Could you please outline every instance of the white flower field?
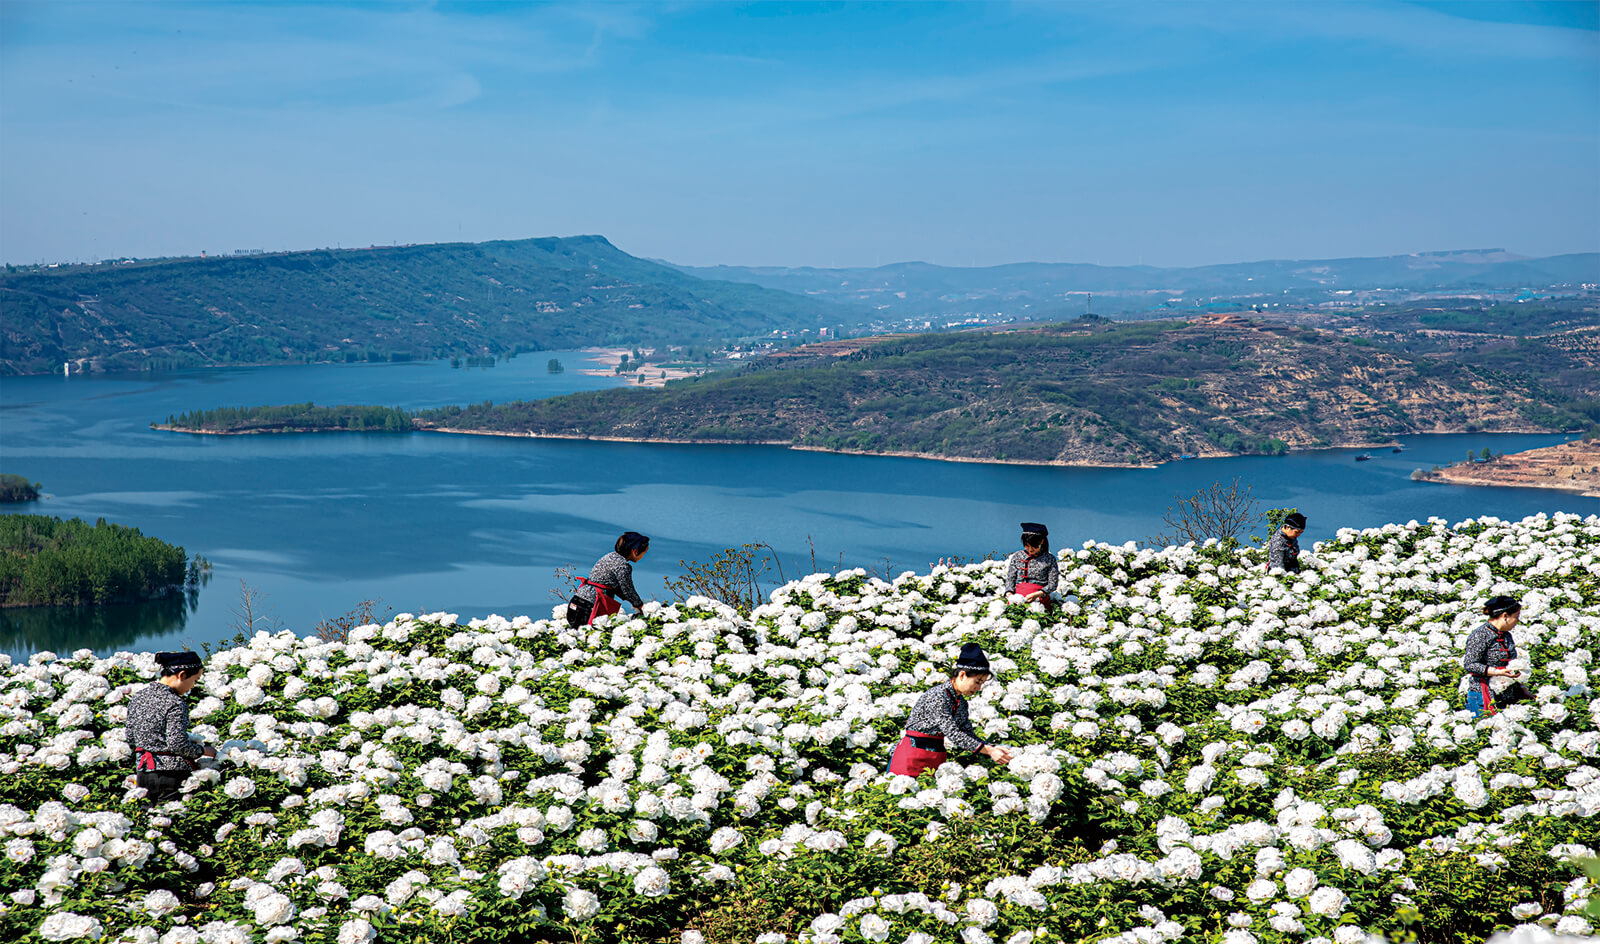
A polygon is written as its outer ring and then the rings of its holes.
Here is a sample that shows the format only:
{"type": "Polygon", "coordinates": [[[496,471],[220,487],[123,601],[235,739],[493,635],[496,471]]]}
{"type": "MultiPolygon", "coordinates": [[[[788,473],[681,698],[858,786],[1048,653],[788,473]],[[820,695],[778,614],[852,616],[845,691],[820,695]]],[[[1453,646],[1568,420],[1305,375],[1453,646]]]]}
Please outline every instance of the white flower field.
{"type": "Polygon", "coordinates": [[[985,942],[1340,941],[1412,933],[1417,940],[1478,941],[1498,928],[1589,935],[1600,888],[1578,865],[1600,842],[1600,517],[1562,516],[1349,529],[1311,552],[1299,575],[1266,575],[1258,551],[1190,545],[1156,551],[1104,545],[1061,551],[1063,606],[1051,614],[1002,595],[1003,560],[937,568],[887,583],[852,570],[788,583],[748,617],[701,598],[573,633],[563,621],[404,615],[331,644],[280,633],[212,654],[191,702],[195,736],[220,748],[220,761],[189,780],[184,799],[153,809],[129,783],[132,762],[123,727],[127,695],[156,677],[151,655],[41,654],[0,674],[0,939],[224,944],[382,941],[985,942]],[[884,772],[909,711],[969,640],[983,644],[998,675],[970,705],[978,735],[1021,749],[1009,767],[964,754],[917,781],[884,772]],[[1532,701],[1477,719],[1462,709],[1460,646],[1495,593],[1521,596],[1524,617],[1515,632],[1532,701]]]}

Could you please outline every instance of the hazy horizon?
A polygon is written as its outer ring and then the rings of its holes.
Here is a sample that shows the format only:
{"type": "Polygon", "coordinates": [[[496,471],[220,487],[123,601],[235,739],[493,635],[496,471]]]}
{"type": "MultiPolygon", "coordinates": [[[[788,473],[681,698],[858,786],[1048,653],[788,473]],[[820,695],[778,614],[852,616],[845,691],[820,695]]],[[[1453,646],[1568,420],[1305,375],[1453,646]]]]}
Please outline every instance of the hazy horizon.
{"type": "Polygon", "coordinates": [[[600,233],[631,254],[694,266],[868,267],[907,261],[966,267],[1032,261],[1187,267],[1255,260],[1359,258],[1493,246],[1530,258],[1600,250],[1600,4],[1589,2],[1102,3],[916,4],[624,4],[6,2],[0,12],[0,261],[27,263],[526,238],[531,234],[600,233]]]}
{"type": "MultiPolygon", "coordinates": [[[[871,269],[910,265],[929,265],[953,269],[1035,265],[1099,265],[1109,268],[1136,267],[1141,263],[1121,264],[1096,263],[1073,259],[1020,259],[969,266],[956,263],[936,263],[921,259],[897,259],[869,265],[813,266],[777,264],[709,263],[691,263],[640,254],[599,233],[575,233],[556,236],[552,235],[509,237],[478,241],[444,240],[397,244],[387,244],[311,246],[266,250],[262,254],[352,251],[553,239],[604,238],[619,250],[644,260],[674,267],[758,269],[871,269]]],[[[1280,262],[1335,261],[1413,256],[1446,256],[1485,253],[1501,253],[1525,260],[1600,253],[1600,250],[1583,250],[1539,256],[1518,252],[1513,248],[1498,246],[1485,246],[1444,249],[1426,249],[1380,256],[1306,257],[1277,256],[1252,259],[1232,259],[1189,266],[1160,266],[1143,262],[1146,267],[1177,270],[1217,266],[1262,264],[1280,262]]],[[[201,258],[200,253],[154,256],[113,255],[101,259],[47,260],[41,262],[5,263],[20,266],[51,265],[91,265],[131,258],[141,261],[178,261],[201,258]]],[[[218,253],[206,253],[211,258],[234,255],[231,250],[218,253]]]]}

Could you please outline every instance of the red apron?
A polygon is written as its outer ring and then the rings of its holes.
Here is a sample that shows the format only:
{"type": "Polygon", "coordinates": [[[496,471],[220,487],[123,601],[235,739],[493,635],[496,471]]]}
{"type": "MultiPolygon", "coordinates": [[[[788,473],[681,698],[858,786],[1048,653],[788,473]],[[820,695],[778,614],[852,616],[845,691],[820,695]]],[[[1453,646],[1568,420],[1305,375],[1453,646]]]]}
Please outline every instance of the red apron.
{"type": "Polygon", "coordinates": [[[593,625],[594,620],[598,617],[612,615],[620,612],[621,604],[610,595],[612,589],[602,584],[593,583],[586,578],[582,578],[580,583],[594,588],[596,592],[594,602],[589,619],[586,625],[593,625]]]}
{"type": "MultiPolygon", "coordinates": [[[[1485,714],[1493,715],[1497,712],[1489,682],[1488,675],[1478,677],[1483,705],[1482,709],[1485,714]]],[[[1497,631],[1496,642],[1504,651],[1507,647],[1505,633],[1497,631]]],[[[1508,661],[1492,666],[1494,667],[1503,668],[1510,663],[1508,661]]]]}
{"type": "Polygon", "coordinates": [[[154,756],[170,756],[179,757],[188,764],[190,771],[197,771],[200,766],[193,760],[173,752],[150,750],[138,750],[137,755],[136,771],[157,771],[154,756]]]}
{"type": "Polygon", "coordinates": [[[935,770],[949,757],[943,747],[944,737],[907,729],[891,754],[889,773],[915,777],[928,770],[935,770]]]}

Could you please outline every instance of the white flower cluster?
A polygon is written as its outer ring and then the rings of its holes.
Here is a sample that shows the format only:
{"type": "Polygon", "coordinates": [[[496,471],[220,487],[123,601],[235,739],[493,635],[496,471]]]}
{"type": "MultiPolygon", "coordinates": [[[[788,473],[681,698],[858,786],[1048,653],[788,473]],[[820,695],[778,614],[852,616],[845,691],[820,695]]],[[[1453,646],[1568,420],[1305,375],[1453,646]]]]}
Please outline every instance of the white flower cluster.
{"type": "Polygon", "coordinates": [[[220,750],[174,802],[153,809],[130,783],[125,700],[155,674],[149,655],[39,654],[0,673],[0,922],[44,939],[164,944],[380,940],[387,931],[472,942],[477,928],[533,937],[631,934],[768,941],[1017,944],[1090,938],[1148,944],[1202,934],[1229,941],[1294,939],[1347,944],[1398,927],[1407,906],[1441,907],[1462,875],[1496,890],[1450,926],[1586,935],[1596,887],[1572,863],[1593,855],[1600,829],[1600,669],[1600,519],[1561,515],[1512,521],[1426,522],[1339,533],[1296,575],[1263,574],[1258,552],[1212,544],[1155,550],[1093,544],[1060,553],[1062,602],[1054,611],[1003,595],[1003,562],[939,567],[886,582],[852,570],[783,585],[748,617],[701,597],[573,631],[562,622],[402,615],[334,642],[266,634],[210,658],[192,709],[196,735],[220,750]],[[1009,767],[963,755],[917,781],[884,772],[907,713],[970,639],[984,644],[997,676],[969,705],[979,735],[1018,749],[1009,767]],[[1477,719],[1462,709],[1459,659],[1485,597],[1518,594],[1525,605],[1516,635],[1532,700],[1477,719]],[[767,888],[807,889],[772,910],[767,888]]]}

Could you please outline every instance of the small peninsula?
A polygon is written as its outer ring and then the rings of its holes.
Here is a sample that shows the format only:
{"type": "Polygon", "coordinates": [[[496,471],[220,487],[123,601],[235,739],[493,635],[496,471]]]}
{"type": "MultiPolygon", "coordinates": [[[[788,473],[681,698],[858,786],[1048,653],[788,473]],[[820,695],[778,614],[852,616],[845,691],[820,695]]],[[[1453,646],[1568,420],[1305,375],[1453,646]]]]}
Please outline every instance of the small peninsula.
{"type": "Polygon", "coordinates": [[[1275,454],[1292,449],[1372,444],[1415,433],[1561,431],[1589,426],[1578,390],[1560,386],[1560,377],[1583,376],[1556,359],[1527,357],[1486,370],[1463,365],[1456,357],[1415,355],[1328,331],[1226,316],[1182,321],[1112,322],[1081,320],[1032,328],[890,336],[813,344],[752,361],[739,368],[669,383],[661,389],[620,388],[535,400],[455,406],[410,412],[386,408],[293,406],[201,411],[170,418],[166,428],[195,432],[240,433],[272,431],[402,429],[504,436],[656,442],[778,444],[794,448],[965,461],[1139,467],[1188,456],[1275,454]]]}
{"type": "Polygon", "coordinates": [[[1600,497],[1600,439],[1590,438],[1478,460],[1466,461],[1440,469],[1418,471],[1412,475],[1415,480],[1453,484],[1552,489],[1579,493],[1588,497],[1600,497]]]}
{"type": "Polygon", "coordinates": [[[22,475],[10,473],[2,473],[0,477],[0,504],[23,503],[38,500],[41,494],[41,484],[30,480],[22,475]]]}
{"type": "Polygon", "coordinates": [[[63,519],[48,515],[0,515],[0,607],[100,604],[137,601],[164,596],[182,589],[190,575],[206,565],[197,558],[192,568],[183,548],[142,534],[139,529],[100,521],[91,525],[79,519],[63,519]]]}

